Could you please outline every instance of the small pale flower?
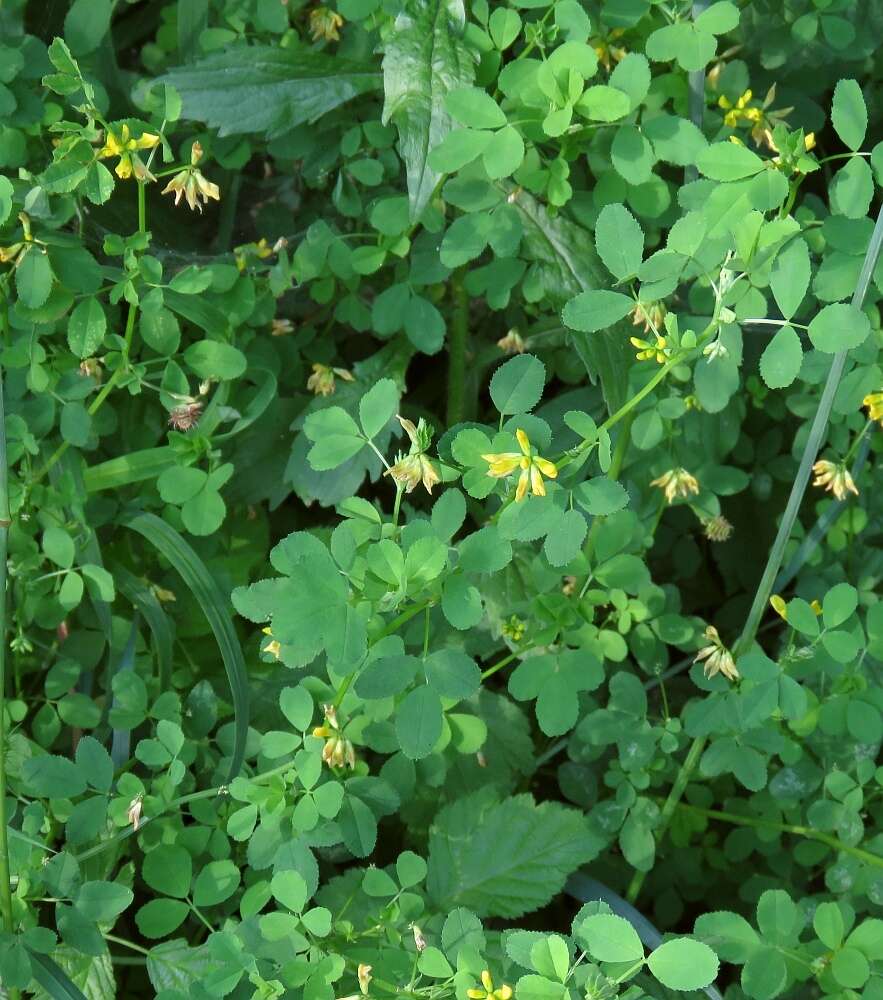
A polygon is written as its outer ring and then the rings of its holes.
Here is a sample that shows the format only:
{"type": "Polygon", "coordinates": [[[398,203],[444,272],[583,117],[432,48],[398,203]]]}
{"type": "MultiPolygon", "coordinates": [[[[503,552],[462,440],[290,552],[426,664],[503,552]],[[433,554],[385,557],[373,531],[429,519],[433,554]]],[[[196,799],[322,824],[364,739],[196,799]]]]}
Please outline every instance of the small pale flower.
{"type": "Polygon", "coordinates": [[[684,468],[676,468],[666,472],[661,476],[651,481],[650,485],[658,487],[663,491],[668,504],[673,503],[675,499],[681,498],[685,499],[692,495],[698,494],[700,488],[697,479],[684,468]]]}
{"type": "Polygon", "coordinates": [[[184,432],[188,431],[197,425],[203,409],[201,401],[192,401],[175,407],[169,412],[169,425],[175,429],[184,432]]]}
{"type": "Polygon", "coordinates": [[[425,452],[430,446],[434,429],[421,417],[415,427],[413,422],[398,415],[397,418],[408,436],[411,446],[408,455],[398,454],[394,465],[385,471],[384,475],[389,476],[408,494],[421,482],[430,495],[433,487],[441,481],[438,471],[425,452]]]}
{"type": "Polygon", "coordinates": [[[199,142],[194,142],[191,148],[191,162],[190,166],[175,174],[161,193],[175,195],[175,205],[177,206],[183,196],[191,210],[198,210],[201,214],[203,204],[208,204],[209,199],[220,200],[220,192],[217,185],[207,180],[198,169],[197,165],[203,154],[202,148],[199,142]]]}
{"type": "Polygon", "coordinates": [[[725,542],[730,538],[734,530],[733,526],[726,518],[721,515],[709,518],[703,522],[705,536],[712,542],[725,542]]]}
{"type": "Polygon", "coordinates": [[[708,645],[699,650],[693,662],[696,663],[704,661],[704,674],[708,679],[719,673],[723,674],[730,681],[738,680],[740,676],[731,653],[722,642],[715,627],[710,625],[705,629],[705,637],[710,641],[708,645]]]}
{"type": "Polygon", "coordinates": [[[343,16],[325,6],[319,6],[310,12],[309,18],[310,30],[314,41],[339,41],[339,29],[344,23],[343,16]]]}
{"type": "Polygon", "coordinates": [[[467,989],[467,996],[472,1000],[511,1000],[513,993],[511,986],[505,984],[495,989],[493,980],[489,970],[484,970],[481,974],[481,988],[467,989]]]}
{"type": "Polygon", "coordinates": [[[372,978],[371,973],[373,966],[363,963],[358,965],[357,976],[361,992],[363,995],[367,996],[372,978]]]}
{"type": "Polygon", "coordinates": [[[522,354],[525,349],[525,343],[523,338],[517,328],[511,328],[505,336],[497,340],[497,345],[506,355],[522,354]]]}
{"type": "Polygon", "coordinates": [[[275,337],[284,336],[292,333],[295,328],[291,320],[287,318],[274,318],[271,322],[271,335],[275,337]]]}
{"type": "Polygon", "coordinates": [[[880,421],[883,426],[883,391],[878,391],[865,396],[862,403],[863,406],[868,408],[868,416],[870,420],[880,421]]]}
{"type": "Polygon", "coordinates": [[[826,460],[819,460],[813,466],[812,470],[816,477],[813,481],[813,485],[823,487],[826,491],[830,491],[838,501],[844,500],[849,492],[858,496],[859,492],[851,476],[844,463],[836,463],[826,460]]]}
{"type": "Polygon", "coordinates": [[[312,735],[326,740],[322,753],[322,760],[332,768],[338,768],[348,767],[354,770],[356,761],[354,746],[350,740],[343,735],[337,719],[335,705],[324,705],[325,723],[321,726],[313,728],[312,735]]]}
{"type": "Polygon", "coordinates": [[[93,357],[84,359],[80,364],[79,369],[80,373],[85,377],[90,377],[94,379],[96,383],[101,384],[103,377],[103,367],[99,359],[93,357]]]}
{"type": "Polygon", "coordinates": [[[137,139],[132,137],[128,124],[123,123],[118,132],[108,129],[104,145],[97,154],[100,159],[115,157],[120,158],[114,170],[120,179],[127,179],[134,175],[137,180],[143,182],[156,180],[138,155],[138,151],[155,148],[159,141],[159,135],[146,132],[137,139]]]}
{"type": "Polygon", "coordinates": [[[308,378],[306,387],[316,395],[328,396],[334,393],[336,389],[336,378],[351,382],[355,380],[353,376],[347,369],[327,366],[320,363],[313,363],[312,368],[312,373],[308,378]]]}
{"type": "Polygon", "coordinates": [[[416,950],[421,954],[427,947],[427,942],[419,926],[412,924],[411,927],[414,938],[416,950]]]}
{"type": "Polygon", "coordinates": [[[638,302],[630,313],[633,325],[643,327],[645,333],[657,332],[664,322],[667,310],[663,302],[657,302],[644,303],[638,302]]]}
{"type": "Polygon", "coordinates": [[[432,488],[440,482],[440,478],[431,460],[424,454],[417,454],[403,455],[399,453],[397,460],[383,475],[391,477],[396,484],[404,489],[405,493],[411,493],[421,482],[428,493],[432,494],[432,488]]]}
{"type": "Polygon", "coordinates": [[[520,470],[515,497],[516,502],[523,500],[529,489],[534,496],[546,496],[546,491],[543,477],[550,479],[557,479],[558,471],[554,463],[534,453],[532,446],[526,433],[520,427],[515,434],[522,452],[487,454],[481,456],[490,466],[487,474],[494,478],[503,478],[513,473],[516,469],[520,470]]]}
{"type": "Polygon", "coordinates": [[[132,825],[133,831],[138,831],[141,822],[143,803],[143,794],[139,793],[130,803],[127,813],[128,822],[132,825]]]}

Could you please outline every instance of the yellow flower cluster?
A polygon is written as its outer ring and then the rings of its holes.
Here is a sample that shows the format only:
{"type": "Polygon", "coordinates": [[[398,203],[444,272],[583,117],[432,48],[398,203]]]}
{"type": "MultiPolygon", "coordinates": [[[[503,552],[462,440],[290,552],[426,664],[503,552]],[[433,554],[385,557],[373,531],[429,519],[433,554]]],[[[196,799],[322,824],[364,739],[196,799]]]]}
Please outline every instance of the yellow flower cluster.
{"type": "Polygon", "coordinates": [[[159,135],[146,132],[138,138],[132,138],[128,124],[123,123],[118,132],[108,129],[104,145],[97,154],[100,159],[115,157],[120,158],[114,170],[120,179],[127,179],[134,175],[139,182],[153,181],[156,179],[138,156],[139,151],[153,149],[159,142],[159,135]]]}
{"type": "Polygon", "coordinates": [[[521,453],[515,452],[487,454],[481,456],[489,465],[488,475],[494,478],[504,478],[519,469],[520,473],[516,489],[515,499],[518,503],[526,496],[529,487],[534,496],[545,496],[546,492],[543,478],[556,479],[559,471],[554,463],[540,456],[534,452],[527,435],[520,427],[515,434],[521,449],[521,453]]]}
{"type": "Polygon", "coordinates": [[[505,984],[495,989],[493,980],[489,970],[484,970],[481,974],[481,987],[472,988],[467,990],[467,996],[472,1000],[511,1000],[513,993],[511,986],[505,984]]]}

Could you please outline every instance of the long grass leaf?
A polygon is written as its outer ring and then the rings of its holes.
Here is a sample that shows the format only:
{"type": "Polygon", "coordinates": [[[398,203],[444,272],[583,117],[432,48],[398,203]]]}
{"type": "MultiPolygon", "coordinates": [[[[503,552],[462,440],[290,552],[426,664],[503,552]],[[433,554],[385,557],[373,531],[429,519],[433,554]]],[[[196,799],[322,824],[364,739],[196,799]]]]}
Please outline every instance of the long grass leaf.
{"type": "Polygon", "coordinates": [[[209,623],[219,647],[230,687],[234,712],[234,745],[229,775],[231,779],[238,774],[244,761],[246,737],[249,720],[249,699],[246,666],[239,641],[231,621],[229,602],[212,577],[198,555],[177,531],[153,514],[140,512],[123,517],[121,524],[139,533],[167,559],[181,576],[199,603],[209,623]]]}
{"type": "Polygon", "coordinates": [[[29,950],[34,979],[53,1000],[87,1000],[84,994],[72,981],[56,962],[47,955],[29,950]]]}
{"type": "MultiPolygon", "coordinates": [[[[112,690],[112,681],[115,676],[134,669],[135,651],[138,632],[139,616],[137,611],[133,619],[128,639],[115,667],[111,667],[111,675],[108,690],[112,690]]],[[[126,764],[130,757],[131,745],[131,731],[127,729],[120,730],[112,729],[111,756],[115,769],[119,770],[126,764]]],[[[118,703],[115,694],[112,700],[112,707],[118,703]]]]}
{"type": "Polygon", "coordinates": [[[112,570],[118,590],[142,615],[151,631],[157,661],[159,686],[161,692],[169,689],[171,677],[174,634],[172,621],[163,609],[159,601],[147,585],[124,567],[116,565],[112,570]]]}
{"type": "Polygon", "coordinates": [[[155,478],[166,469],[177,464],[173,449],[169,447],[158,447],[133,452],[86,468],[83,474],[83,483],[86,491],[90,493],[119,488],[126,485],[155,478]]]}

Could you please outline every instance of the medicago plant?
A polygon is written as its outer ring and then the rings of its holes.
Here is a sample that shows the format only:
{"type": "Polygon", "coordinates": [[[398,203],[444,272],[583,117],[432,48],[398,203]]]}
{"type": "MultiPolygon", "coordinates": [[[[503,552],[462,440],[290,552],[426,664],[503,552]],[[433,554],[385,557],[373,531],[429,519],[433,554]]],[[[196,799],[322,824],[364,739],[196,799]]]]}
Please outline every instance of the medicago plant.
{"type": "Polygon", "coordinates": [[[5,997],[314,1000],[561,1000],[883,998],[883,623],[879,457],[883,442],[880,83],[874,56],[883,38],[880,0],[511,0],[63,0],[0,3],[0,591],[0,987],[5,997]]]}

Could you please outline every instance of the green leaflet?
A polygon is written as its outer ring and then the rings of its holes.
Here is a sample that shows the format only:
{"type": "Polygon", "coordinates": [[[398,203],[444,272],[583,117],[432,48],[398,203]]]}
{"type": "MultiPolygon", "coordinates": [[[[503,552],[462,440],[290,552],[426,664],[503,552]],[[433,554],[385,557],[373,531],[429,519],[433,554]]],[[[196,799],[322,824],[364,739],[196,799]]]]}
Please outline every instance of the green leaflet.
{"type": "MultiPolygon", "coordinates": [[[[526,258],[534,261],[533,267],[541,272],[542,284],[554,306],[560,310],[569,299],[583,291],[608,287],[610,280],[598,256],[591,234],[580,226],[560,216],[552,218],[544,206],[522,190],[515,201],[524,226],[523,247],[526,258]]],[[[627,336],[618,325],[606,331],[590,334],[571,331],[570,337],[590,377],[600,381],[608,411],[614,412],[625,402],[628,383],[628,371],[632,360],[627,336]]]]}
{"type": "Polygon", "coordinates": [[[229,773],[231,779],[239,773],[244,759],[246,737],[249,718],[249,695],[246,668],[240,644],[231,622],[228,601],[199,557],[179,533],[155,515],[147,513],[136,513],[120,520],[121,524],[141,534],[172,564],[190,588],[205,613],[219,646],[230,686],[235,716],[234,745],[229,773]]]}
{"type": "Polygon", "coordinates": [[[357,96],[378,89],[381,76],[369,66],[305,48],[288,49],[251,46],[236,48],[200,61],[191,68],[178,68],[159,80],[175,87],[181,96],[185,115],[218,128],[221,136],[254,132],[266,133],[270,137],[278,136],[301,124],[313,121],[357,96]]]}
{"type": "Polygon", "coordinates": [[[396,20],[394,32],[387,41],[383,63],[384,98],[383,123],[394,122],[399,132],[399,151],[406,164],[410,216],[413,222],[420,217],[442,176],[427,164],[428,153],[451,132],[452,119],[445,107],[445,97],[451,90],[471,84],[475,73],[472,57],[460,39],[465,23],[465,14],[462,0],[414,0],[396,20]]]}

